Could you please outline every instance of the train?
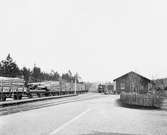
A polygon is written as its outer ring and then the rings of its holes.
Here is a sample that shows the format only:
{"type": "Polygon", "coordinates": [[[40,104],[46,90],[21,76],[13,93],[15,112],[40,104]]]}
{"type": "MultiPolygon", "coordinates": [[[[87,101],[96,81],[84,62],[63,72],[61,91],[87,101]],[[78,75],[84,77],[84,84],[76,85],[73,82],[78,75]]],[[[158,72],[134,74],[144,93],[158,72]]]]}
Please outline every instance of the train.
{"type": "Polygon", "coordinates": [[[98,85],[98,89],[97,89],[99,93],[110,94],[115,94],[114,91],[114,85],[109,83],[104,83],[106,84],[100,84],[98,85]]]}
{"type": "Polygon", "coordinates": [[[14,78],[0,77],[0,101],[6,101],[7,98],[12,98],[15,100],[20,100],[24,97],[32,98],[35,97],[41,97],[52,96],[56,96],[68,94],[80,94],[88,92],[88,88],[86,84],[84,83],[76,83],[76,86],[75,85],[73,82],[66,82],[65,80],[57,81],[48,81],[33,83],[29,83],[25,88],[25,83],[24,79],[16,78],[14,78]],[[76,87],[76,91],[75,92],[75,87],[76,87]]]}

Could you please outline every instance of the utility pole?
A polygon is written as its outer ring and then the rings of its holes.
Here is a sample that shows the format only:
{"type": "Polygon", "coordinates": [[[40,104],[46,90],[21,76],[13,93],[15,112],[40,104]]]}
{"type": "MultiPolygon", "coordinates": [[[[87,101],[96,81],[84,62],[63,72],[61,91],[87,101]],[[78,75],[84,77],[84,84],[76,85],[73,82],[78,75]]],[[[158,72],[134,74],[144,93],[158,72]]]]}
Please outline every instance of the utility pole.
{"type": "Polygon", "coordinates": [[[59,77],[59,85],[60,87],[59,92],[59,96],[61,94],[62,88],[62,77],[59,77]]]}
{"type": "Polygon", "coordinates": [[[77,79],[76,81],[77,77],[77,73],[75,76],[75,89],[74,94],[78,94],[76,93],[77,87],[77,79]]]}

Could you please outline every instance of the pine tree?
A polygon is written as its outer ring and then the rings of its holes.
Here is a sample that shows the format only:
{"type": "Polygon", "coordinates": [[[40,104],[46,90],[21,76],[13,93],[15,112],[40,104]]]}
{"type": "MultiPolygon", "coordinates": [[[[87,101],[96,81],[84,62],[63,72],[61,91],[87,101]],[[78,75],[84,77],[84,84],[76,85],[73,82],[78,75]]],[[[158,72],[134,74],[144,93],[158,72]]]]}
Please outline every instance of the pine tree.
{"type": "Polygon", "coordinates": [[[6,59],[1,61],[1,67],[0,65],[1,69],[0,71],[2,76],[7,77],[16,77],[21,75],[21,73],[18,66],[17,65],[13,60],[10,55],[9,53],[6,59]]]}
{"type": "Polygon", "coordinates": [[[22,71],[23,77],[24,75],[25,86],[27,86],[30,78],[31,73],[30,69],[28,69],[25,67],[23,67],[22,71]]]}
{"type": "Polygon", "coordinates": [[[36,82],[38,82],[42,80],[42,76],[40,75],[42,75],[41,70],[39,67],[34,66],[32,73],[33,80],[36,82]]]}

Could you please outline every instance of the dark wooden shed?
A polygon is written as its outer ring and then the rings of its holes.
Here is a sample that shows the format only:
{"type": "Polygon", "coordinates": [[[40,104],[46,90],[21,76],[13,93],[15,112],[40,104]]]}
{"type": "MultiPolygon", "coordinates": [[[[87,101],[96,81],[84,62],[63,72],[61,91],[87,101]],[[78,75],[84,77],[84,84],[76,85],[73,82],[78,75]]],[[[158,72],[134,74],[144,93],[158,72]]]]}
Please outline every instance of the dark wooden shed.
{"type": "Polygon", "coordinates": [[[147,93],[149,89],[151,86],[151,80],[141,75],[139,75],[139,74],[132,71],[115,79],[114,80],[116,83],[116,91],[117,93],[121,93],[122,91],[127,92],[136,92],[142,94],[147,93]]]}

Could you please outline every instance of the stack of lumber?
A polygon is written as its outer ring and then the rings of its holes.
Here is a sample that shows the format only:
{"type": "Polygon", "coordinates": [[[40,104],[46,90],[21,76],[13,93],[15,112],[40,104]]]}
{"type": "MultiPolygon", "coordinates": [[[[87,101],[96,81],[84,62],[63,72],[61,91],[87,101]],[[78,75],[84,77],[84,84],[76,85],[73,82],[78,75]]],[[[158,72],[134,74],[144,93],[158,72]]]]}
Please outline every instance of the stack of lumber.
{"type": "MultiPolygon", "coordinates": [[[[44,82],[32,83],[29,85],[37,86],[37,89],[46,89],[50,91],[74,91],[75,87],[75,84],[73,83],[71,83],[63,81],[46,81],[44,82]]],[[[85,86],[85,84],[77,84],[77,91],[81,91],[86,89],[85,86]]]]}
{"type": "Polygon", "coordinates": [[[59,81],[45,81],[45,82],[31,83],[31,85],[36,85],[37,87],[37,89],[41,89],[45,88],[51,91],[59,91],[60,89],[59,81]]]}
{"type": "Polygon", "coordinates": [[[162,109],[167,110],[167,98],[165,96],[163,99],[162,97],[161,108],[162,109]]]}
{"type": "Polygon", "coordinates": [[[0,86],[2,83],[6,84],[4,83],[8,84],[12,84],[10,83],[18,85],[21,84],[21,85],[24,84],[24,80],[19,78],[14,78],[4,77],[0,77],[0,83],[1,81],[0,86]]]}
{"type": "Polygon", "coordinates": [[[85,87],[85,84],[77,84],[77,88],[79,92],[80,91],[87,89],[85,87]]]}
{"type": "Polygon", "coordinates": [[[0,77],[0,83],[1,91],[5,92],[12,91],[22,91],[24,88],[24,80],[19,78],[15,78],[5,77],[0,77]]]}

